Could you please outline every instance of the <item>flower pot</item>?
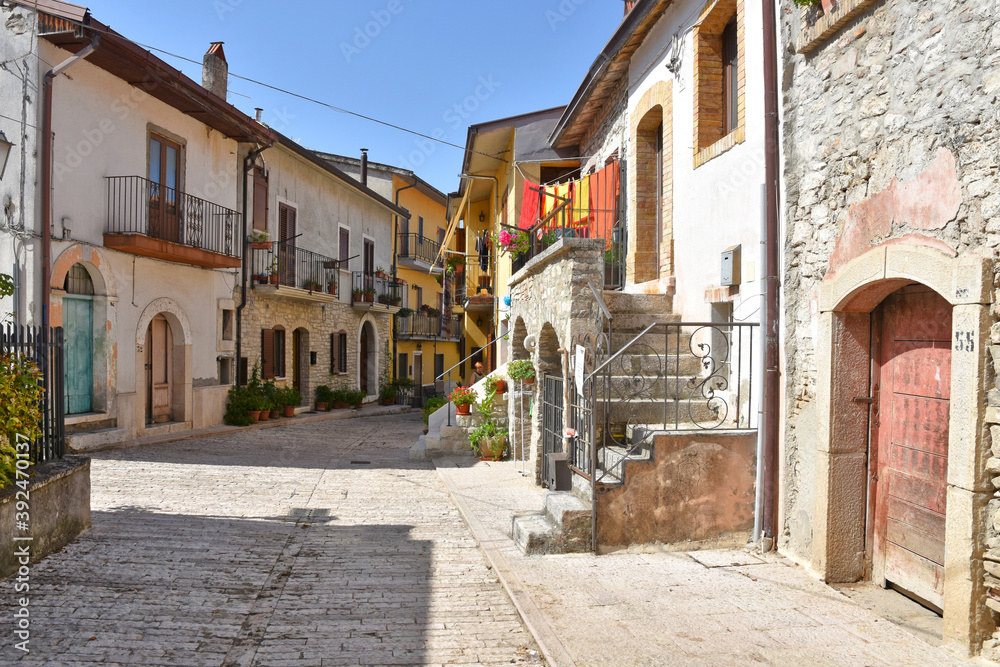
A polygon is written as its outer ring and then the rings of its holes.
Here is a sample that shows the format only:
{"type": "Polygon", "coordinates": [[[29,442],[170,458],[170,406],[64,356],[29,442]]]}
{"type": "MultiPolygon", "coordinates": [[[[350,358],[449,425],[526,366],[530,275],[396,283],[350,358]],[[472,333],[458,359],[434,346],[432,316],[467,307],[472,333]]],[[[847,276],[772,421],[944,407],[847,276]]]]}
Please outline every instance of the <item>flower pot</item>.
{"type": "Polygon", "coordinates": [[[427,435],[429,433],[429,429],[428,428],[424,428],[422,432],[423,432],[424,435],[427,435]]]}
{"type": "Polygon", "coordinates": [[[523,384],[529,385],[533,384],[535,380],[534,375],[533,377],[524,379],[522,381],[523,384]]]}
{"type": "Polygon", "coordinates": [[[274,274],[270,274],[269,279],[270,284],[275,285],[279,284],[278,283],[278,275],[279,274],[275,273],[274,274]]]}
{"type": "Polygon", "coordinates": [[[254,241],[250,243],[252,248],[258,250],[268,250],[271,246],[271,242],[267,241],[254,241]]]}
{"type": "Polygon", "coordinates": [[[497,393],[502,394],[507,391],[506,381],[502,379],[498,379],[495,384],[497,393]]]}
{"type": "Polygon", "coordinates": [[[317,401],[315,404],[315,408],[317,412],[322,412],[327,411],[327,402],[323,402],[317,401]]]}
{"type": "Polygon", "coordinates": [[[393,398],[385,398],[381,399],[381,404],[385,406],[395,405],[396,400],[394,396],[393,398]]]}
{"type": "Polygon", "coordinates": [[[285,405],[287,406],[283,406],[283,416],[289,418],[295,416],[295,406],[289,405],[285,405]]]}
{"type": "Polygon", "coordinates": [[[259,421],[263,422],[268,421],[269,421],[270,415],[270,411],[268,410],[262,410],[260,413],[259,417],[259,421]]]}
{"type": "Polygon", "coordinates": [[[337,286],[338,285],[334,284],[333,285],[329,285],[327,289],[328,293],[332,295],[336,295],[337,293],[337,286]]]}
{"type": "Polygon", "coordinates": [[[366,302],[373,302],[374,298],[374,294],[365,294],[363,295],[364,299],[362,299],[366,302]]]}
{"type": "Polygon", "coordinates": [[[255,424],[257,422],[260,420],[261,411],[257,410],[251,410],[250,409],[249,414],[255,424]]]}
{"type": "Polygon", "coordinates": [[[471,415],[471,404],[463,404],[461,405],[456,405],[456,415],[471,415]]]}
{"type": "Polygon", "coordinates": [[[254,275],[254,279],[257,284],[268,284],[268,276],[264,274],[260,274],[255,276],[254,275]]]}
{"type": "Polygon", "coordinates": [[[270,411],[269,416],[270,419],[277,419],[281,417],[281,410],[277,409],[274,409],[270,411]]]}
{"type": "Polygon", "coordinates": [[[500,436],[492,438],[482,438],[479,442],[479,449],[481,460],[488,461],[498,461],[502,457],[505,446],[505,438],[500,436]]]}
{"type": "Polygon", "coordinates": [[[343,402],[335,402],[331,405],[335,409],[348,409],[351,407],[349,403],[343,402]]]}

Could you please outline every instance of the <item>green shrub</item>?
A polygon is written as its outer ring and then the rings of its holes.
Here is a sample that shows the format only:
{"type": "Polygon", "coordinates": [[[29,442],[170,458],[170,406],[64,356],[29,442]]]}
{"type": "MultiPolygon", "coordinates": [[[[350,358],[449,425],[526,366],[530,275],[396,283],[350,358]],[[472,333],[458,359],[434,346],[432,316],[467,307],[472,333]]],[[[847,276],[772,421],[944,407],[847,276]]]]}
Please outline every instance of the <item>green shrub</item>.
{"type": "Polygon", "coordinates": [[[355,406],[359,406],[367,396],[366,392],[361,390],[349,391],[349,398],[347,402],[355,406]]]}
{"type": "Polygon", "coordinates": [[[345,388],[339,388],[333,391],[332,396],[332,401],[335,403],[339,403],[343,404],[352,402],[351,400],[353,392],[345,388]]]}
{"type": "Polygon", "coordinates": [[[281,390],[279,403],[283,406],[299,406],[302,401],[301,392],[293,386],[288,386],[281,390]]]}
{"type": "Polygon", "coordinates": [[[16,447],[18,443],[31,443],[41,437],[42,410],[41,406],[44,390],[40,385],[41,373],[36,364],[29,359],[12,355],[0,355],[0,489],[12,482],[16,475],[16,447]]]}
{"type": "Polygon", "coordinates": [[[243,387],[233,387],[229,390],[227,408],[224,417],[224,422],[229,425],[236,426],[247,426],[253,423],[253,420],[249,413],[251,410],[260,409],[253,407],[255,404],[255,398],[247,388],[243,387]]]}
{"type": "Polygon", "coordinates": [[[328,404],[334,402],[335,392],[327,385],[321,385],[316,388],[316,398],[317,402],[327,403],[328,404]]]}
{"type": "Polygon", "coordinates": [[[519,380],[521,381],[535,378],[535,370],[530,359],[511,361],[507,367],[507,375],[512,380],[519,380]]]}
{"type": "Polygon", "coordinates": [[[430,415],[448,402],[443,397],[433,397],[426,401],[422,410],[422,414],[424,425],[428,425],[430,415]]]}

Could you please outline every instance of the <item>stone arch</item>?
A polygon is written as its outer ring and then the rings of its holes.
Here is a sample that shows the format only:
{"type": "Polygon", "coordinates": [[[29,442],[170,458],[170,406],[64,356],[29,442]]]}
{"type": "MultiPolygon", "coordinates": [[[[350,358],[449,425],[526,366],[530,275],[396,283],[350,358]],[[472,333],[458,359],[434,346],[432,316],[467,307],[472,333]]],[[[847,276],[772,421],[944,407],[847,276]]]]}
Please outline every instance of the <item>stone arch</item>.
{"type": "Polygon", "coordinates": [[[527,329],[522,317],[518,316],[515,321],[510,340],[511,344],[511,360],[521,360],[530,358],[530,354],[524,347],[525,338],[527,337],[527,329]]]}
{"type": "Polygon", "coordinates": [[[968,620],[980,602],[976,593],[984,578],[976,521],[986,504],[989,475],[984,464],[989,456],[983,425],[987,402],[984,388],[989,345],[992,263],[983,257],[957,257],[941,248],[907,242],[893,242],[871,249],[828,275],[819,288],[819,331],[816,350],[819,375],[816,394],[817,416],[815,499],[813,523],[813,567],[828,582],[854,582],[865,576],[865,545],[867,521],[869,431],[868,406],[853,399],[869,395],[872,325],[871,312],[888,296],[908,284],[919,283],[939,293],[952,307],[952,340],[962,340],[962,347],[952,351],[951,364],[947,489],[944,616],[944,638],[967,644],[978,639],[970,636],[968,620]]]}
{"type": "Polygon", "coordinates": [[[659,81],[644,93],[630,115],[630,155],[632,167],[629,172],[630,239],[636,239],[629,244],[628,268],[635,284],[673,275],[672,180],[672,82],[659,81]],[[662,188],[657,191],[658,177],[662,188]]]}
{"type": "Polygon", "coordinates": [[[138,321],[136,329],[135,392],[136,409],[135,414],[136,426],[139,430],[146,428],[146,419],[149,398],[147,392],[149,377],[146,369],[147,361],[147,334],[155,317],[162,315],[170,331],[172,341],[169,372],[171,383],[170,393],[171,419],[175,422],[190,422],[193,416],[193,336],[189,320],[181,307],[173,299],[161,298],[149,303],[144,309],[138,321]]]}
{"type": "Polygon", "coordinates": [[[558,336],[554,328],[550,323],[546,322],[542,327],[538,335],[537,358],[536,369],[542,374],[557,375],[561,377],[563,372],[562,355],[559,351],[561,346],[558,336]]]}
{"type": "Polygon", "coordinates": [[[62,291],[66,277],[73,265],[80,263],[87,269],[94,284],[95,294],[111,297],[117,297],[116,283],[110,264],[101,250],[97,247],[74,244],[64,250],[53,264],[51,275],[51,285],[53,290],[62,291]]]}

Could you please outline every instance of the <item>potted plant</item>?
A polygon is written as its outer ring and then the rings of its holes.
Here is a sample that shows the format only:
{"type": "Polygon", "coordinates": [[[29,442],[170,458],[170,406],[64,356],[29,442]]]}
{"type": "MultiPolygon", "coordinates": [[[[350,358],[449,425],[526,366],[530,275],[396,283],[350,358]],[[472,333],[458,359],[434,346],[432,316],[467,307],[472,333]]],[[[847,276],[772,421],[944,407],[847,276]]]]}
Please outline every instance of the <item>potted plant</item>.
{"type": "Polygon", "coordinates": [[[490,375],[486,378],[485,385],[485,391],[502,394],[507,391],[505,379],[501,376],[497,375],[490,375]]]}
{"type": "Polygon", "coordinates": [[[237,387],[233,386],[228,393],[228,398],[224,420],[227,425],[236,426],[247,426],[253,423],[253,419],[250,414],[251,401],[251,397],[246,387],[237,387]]]}
{"type": "Polygon", "coordinates": [[[363,300],[366,302],[373,302],[376,291],[374,287],[370,287],[363,290],[363,300]]]}
{"type": "Polygon", "coordinates": [[[332,404],[334,397],[334,391],[327,385],[321,385],[316,388],[316,411],[320,412],[327,411],[329,405],[332,404]]]}
{"type": "Polygon", "coordinates": [[[392,384],[389,384],[380,388],[380,399],[383,405],[393,405],[395,404],[398,391],[397,387],[392,384]]]}
{"type": "Polygon", "coordinates": [[[375,272],[376,277],[382,279],[388,278],[386,273],[383,266],[377,266],[375,272]]]}
{"type": "Polygon", "coordinates": [[[302,400],[301,394],[298,389],[292,386],[283,388],[280,402],[283,406],[283,417],[295,417],[295,407],[301,404],[302,400]]]}
{"type": "Polygon", "coordinates": [[[500,427],[492,421],[485,421],[474,428],[468,436],[473,451],[478,451],[482,460],[498,461],[503,455],[506,445],[506,440],[508,433],[507,429],[500,427]]]}
{"type": "Polygon", "coordinates": [[[367,395],[365,391],[361,390],[350,391],[349,399],[349,403],[356,409],[360,409],[362,406],[362,404],[367,395]]]}
{"type": "Polygon", "coordinates": [[[471,414],[471,405],[476,402],[477,396],[474,390],[470,387],[466,387],[458,386],[453,390],[449,396],[449,400],[456,406],[456,414],[461,415],[467,415],[471,414]]]}
{"type": "Polygon", "coordinates": [[[352,289],[352,297],[354,302],[360,302],[363,300],[364,292],[365,291],[357,287],[352,289]]]}
{"type": "Polygon", "coordinates": [[[253,232],[249,236],[250,243],[252,248],[258,250],[265,250],[270,249],[271,245],[269,239],[269,235],[267,231],[253,232]]]}
{"type": "Polygon", "coordinates": [[[263,383],[263,393],[270,406],[268,419],[278,419],[281,414],[280,408],[282,392],[283,390],[277,387],[273,380],[268,380],[263,383]]]}
{"type": "Polygon", "coordinates": [[[274,285],[278,285],[278,258],[279,257],[275,256],[272,261],[269,268],[269,278],[270,284],[274,285]]]}
{"type": "Polygon", "coordinates": [[[430,415],[446,404],[445,398],[437,397],[432,397],[425,402],[421,411],[425,429],[422,431],[427,435],[430,415]]]}
{"type": "Polygon", "coordinates": [[[340,388],[334,391],[333,406],[336,409],[350,409],[350,391],[344,388],[340,388]]]}
{"type": "Polygon", "coordinates": [[[312,292],[322,292],[323,288],[319,281],[313,280],[308,280],[305,285],[305,289],[306,289],[312,292]]]}
{"type": "Polygon", "coordinates": [[[334,277],[328,280],[327,286],[327,290],[329,294],[336,296],[338,292],[338,282],[334,277]]]}
{"type": "Polygon", "coordinates": [[[520,381],[524,384],[533,384],[535,376],[535,370],[530,359],[511,361],[507,367],[507,375],[513,381],[520,381]]]}
{"type": "Polygon", "coordinates": [[[411,316],[415,313],[412,309],[404,307],[399,310],[396,314],[397,317],[402,318],[406,318],[411,316]]]}

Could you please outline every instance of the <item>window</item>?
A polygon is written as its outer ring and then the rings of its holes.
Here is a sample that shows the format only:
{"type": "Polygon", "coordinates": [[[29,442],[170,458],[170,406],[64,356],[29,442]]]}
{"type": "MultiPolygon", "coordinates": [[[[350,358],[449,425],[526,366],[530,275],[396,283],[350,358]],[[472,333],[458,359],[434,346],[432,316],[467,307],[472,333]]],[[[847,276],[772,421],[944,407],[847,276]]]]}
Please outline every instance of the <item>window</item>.
{"type": "Polygon", "coordinates": [[[364,239],[363,258],[363,271],[365,275],[373,275],[375,271],[375,262],[374,258],[375,250],[375,242],[369,239],[364,239]]]}
{"type": "Polygon", "coordinates": [[[339,244],[339,250],[340,268],[344,270],[349,270],[350,246],[350,230],[343,228],[340,229],[339,244]]]}
{"type": "Polygon", "coordinates": [[[736,129],[738,124],[738,50],[736,18],[735,14],[724,29],[722,35],[723,91],[723,121],[724,133],[728,134],[736,129]]]}
{"type": "Polygon", "coordinates": [[[285,331],[282,327],[262,330],[261,345],[261,379],[272,379],[285,376],[285,331]]]}
{"type": "Polygon", "coordinates": [[[423,216],[418,216],[418,236],[423,238],[424,232],[424,220],[423,216]]]}
{"type": "Polygon", "coordinates": [[[409,357],[408,353],[398,353],[398,363],[397,378],[404,379],[409,377],[409,357]]]}
{"type": "Polygon", "coordinates": [[[228,385],[233,383],[232,373],[233,359],[228,357],[219,359],[219,382],[223,385],[228,385]]]}
{"type": "Polygon", "coordinates": [[[234,311],[230,309],[222,309],[222,340],[226,341],[230,341],[234,339],[234,332],[233,328],[234,322],[234,311]]]}
{"type": "Polygon", "coordinates": [[[417,285],[414,289],[416,293],[415,297],[414,310],[419,310],[423,304],[423,288],[417,285]]]}
{"type": "Polygon", "coordinates": [[[92,296],[95,294],[94,286],[88,270],[81,264],[77,263],[72,266],[68,272],[64,282],[64,289],[69,294],[92,296]]]}
{"type": "Polygon", "coordinates": [[[444,374],[444,354],[440,353],[436,353],[434,357],[434,372],[435,382],[439,378],[444,374]]]}
{"type": "Polygon", "coordinates": [[[341,331],[331,334],[331,374],[347,374],[347,360],[348,356],[347,345],[347,331],[341,331]]]}
{"type": "Polygon", "coordinates": [[[267,217],[268,209],[268,179],[262,167],[255,167],[254,171],[253,212],[253,228],[260,230],[268,230],[268,225],[267,217]]]}

